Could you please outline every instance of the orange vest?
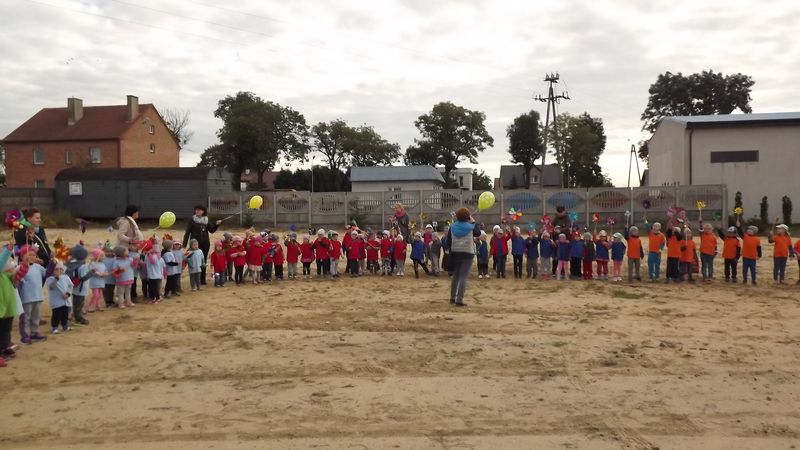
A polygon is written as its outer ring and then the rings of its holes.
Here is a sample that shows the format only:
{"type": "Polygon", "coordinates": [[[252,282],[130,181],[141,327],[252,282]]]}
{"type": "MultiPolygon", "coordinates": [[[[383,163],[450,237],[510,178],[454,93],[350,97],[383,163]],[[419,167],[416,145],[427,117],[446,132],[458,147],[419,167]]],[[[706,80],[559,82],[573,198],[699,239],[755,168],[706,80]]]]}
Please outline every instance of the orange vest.
{"type": "Polygon", "coordinates": [[[711,232],[701,232],[700,237],[700,250],[702,254],[709,255],[716,255],[717,249],[717,237],[711,232]]]}
{"type": "Polygon", "coordinates": [[[773,257],[788,257],[790,249],[792,246],[791,238],[787,235],[775,235],[771,237],[774,244],[773,257]]]}
{"type": "Polygon", "coordinates": [[[683,247],[681,257],[681,262],[694,262],[694,254],[696,247],[694,240],[687,240],[683,242],[683,247]]]}
{"type": "Polygon", "coordinates": [[[663,245],[666,239],[664,233],[659,233],[657,236],[655,233],[651,232],[649,236],[649,252],[660,253],[663,245]]]}
{"type": "Polygon", "coordinates": [[[756,236],[750,235],[746,235],[743,237],[742,248],[742,257],[750,259],[758,259],[758,250],[761,246],[760,239],[756,236]]]}
{"type": "Polygon", "coordinates": [[[642,248],[641,239],[637,236],[630,236],[627,241],[628,245],[627,255],[629,259],[634,259],[636,260],[641,259],[641,254],[642,248]]]}
{"type": "Polygon", "coordinates": [[[673,235],[668,239],[667,244],[667,254],[668,258],[680,258],[682,254],[681,248],[682,244],[678,237],[673,235]]]}
{"type": "Polygon", "coordinates": [[[737,251],[740,247],[740,242],[738,237],[725,236],[723,243],[723,259],[736,259],[738,251],[737,251]]]}

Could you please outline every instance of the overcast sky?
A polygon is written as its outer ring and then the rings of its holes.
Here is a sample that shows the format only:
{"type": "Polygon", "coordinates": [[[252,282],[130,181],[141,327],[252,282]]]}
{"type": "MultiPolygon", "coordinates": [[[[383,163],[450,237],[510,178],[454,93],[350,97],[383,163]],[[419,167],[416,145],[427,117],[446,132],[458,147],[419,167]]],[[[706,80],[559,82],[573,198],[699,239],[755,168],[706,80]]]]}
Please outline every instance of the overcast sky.
{"type": "Polygon", "coordinates": [[[546,94],[545,73],[558,71],[571,100],[561,103],[559,112],[586,113],[603,119],[609,142],[600,164],[617,186],[626,186],[630,144],[642,138],[640,115],[646,104],[648,86],[664,71],[691,73],[706,69],[750,74],[756,82],[752,92],[754,113],[800,110],[800,45],[800,2],[787,1],[527,1],[451,0],[369,1],[339,0],[335,2],[243,0],[224,2],[205,0],[0,0],[3,18],[0,35],[0,137],[4,136],[43,107],[66,106],[67,96],[82,97],[85,106],[124,103],[126,93],[140,96],[140,102],[190,110],[195,137],[182,152],[181,165],[195,165],[203,148],[215,143],[220,122],[212,116],[218,100],[243,89],[299,110],[310,124],[342,117],[355,125],[366,123],[405,149],[418,135],[412,121],[444,99],[486,113],[488,130],[495,139],[495,146],[480,156],[480,168],[497,177],[500,165],[508,162],[506,127],[515,116],[534,108],[544,116],[544,104],[531,99],[536,93],[546,94]]]}

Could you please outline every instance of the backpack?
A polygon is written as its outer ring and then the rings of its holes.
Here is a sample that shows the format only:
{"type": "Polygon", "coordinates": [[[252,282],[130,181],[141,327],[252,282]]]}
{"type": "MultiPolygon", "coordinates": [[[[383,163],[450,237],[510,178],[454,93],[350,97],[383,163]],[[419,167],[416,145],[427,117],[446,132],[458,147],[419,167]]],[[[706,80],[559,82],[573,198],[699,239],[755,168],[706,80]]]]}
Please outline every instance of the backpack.
{"type": "Polygon", "coordinates": [[[73,286],[78,287],[81,282],[80,278],[78,274],[78,270],[81,266],[81,264],[75,263],[69,263],[65,271],[65,275],[71,279],[73,286]]]}

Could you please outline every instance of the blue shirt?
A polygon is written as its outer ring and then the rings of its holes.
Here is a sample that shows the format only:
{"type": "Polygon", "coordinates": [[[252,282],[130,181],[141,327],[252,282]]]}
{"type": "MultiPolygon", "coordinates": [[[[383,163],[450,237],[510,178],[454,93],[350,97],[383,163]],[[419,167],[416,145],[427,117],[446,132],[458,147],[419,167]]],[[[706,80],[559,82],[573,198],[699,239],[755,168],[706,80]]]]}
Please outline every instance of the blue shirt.
{"type": "Polygon", "coordinates": [[[555,242],[549,239],[547,240],[540,240],[540,256],[543,258],[550,258],[553,256],[555,247],[555,242]]]}
{"type": "Polygon", "coordinates": [[[187,259],[187,263],[189,268],[189,274],[199,273],[202,271],[204,254],[203,254],[202,250],[198,249],[190,252],[187,259]]]}
{"type": "Polygon", "coordinates": [[[72,307],[71,294],[74,286],[70,278],[64,274],[63,274],[57,279],[53,276],[48,277],[45,283],[48,289],[48,297],[51,309],[58,308],[64,306],[72,307]],[[65,293],[67,296],[65,299],[65,293]]]}
{"type": "Polygon", "coordinates": [[[44,295],[42,285],[45,278],[46,269],[42,266],[36,263],[30,265],[27,273],[20,282],[18,289],[20,294],[21,300],[23,304],[27,303],[44,302],[44,295]]]}
{"type": "Polygon", "coordinates": [[[411,260],[423,260],[425,252],[424,251],[425,247],[424,246],[424,241],[414,239],[411,244],[411,260]]]}
{"type": "Polygon", "coordinates": [[[488,263],[489,258],[488,243],[484,240],[480,240],[476,245],[477,261],[480,263],[488,263]]]}
{"type": "Polygon", "coordinates": [[[558,240],[557,245],[557,252],[559,261],[568,261],[570,258],[570,252],[571,246],[569,241],[562,242],[558,240]]]}
{"type": "Polygon", "coordinates": [[[530,259],[539,257],[539,237],[529,237],[525,240],[525,244],[527,256],[530,259]]]}
{"type": "Polygon", "coordinates": [[[570,258],[583,258],[584,255],[585,245],[584,241],[580,239],[574,239],[570,247],[570,258]]]}
{"type": "Polygon", "coordinates": [[[523,255],[525,252],[525,240],[522,236],[516,235],[511,237],[511,251],[512,255],[523,255]]]}
{"type": "MultiPolygon", "coordinates": [[[[175,266],[167,266],[167,275],[178,275],[182,273],[182,265],[184,258],[182,250],[173,250],[170,252],[173,256],[174,261],[178,264],[175,266]]],[[[166,258],[165,261],[170,262],[166,260],[166,258]]]]}
{"type": "Polygon", "coordinates": [[[107,275],[105,278],[105,285],[115,285],[116,281],[114,277],[112,272],[115,259],[115,257],[111,256],[106,256],[103,261],[106,269],[107,275]]]}
{"type": "Polygon", "coordinates": [[[117,283],[124,284],[131,284],[134,278],[133,259],[129,257],[117,257],[114,261],[112,268],[112,270],[116,270],[121,271],[116,279],[117,283]]]}
{"type": "MultiPolygon", "coordinates": [[[[166,267],[165,263],[164,258],[160,257],[156,254],[151,254],[155,257],[155,261],[151,261],[151,255],[145,255],[145,261],[147,276],[148,279],[163,279],[163,272],[165,267],[166,267]]],[[[170,253],[168,251],[165,256],[170,253]]]]}
{"type": "Polygon", "coordinates": [[[623,261],[626,251],[626,247],[624,243],[614,241],[611,245],[611,250],[612,260],[617,261],[623,261]]]}
{"type": "Polygon", "coordinates": [[[607,261],[609,258],[609,247],[606,247],[607,241],[597,241],[596,248],[596,260],[607,261]]]}
{"type": "Polygon", "coordinates": [[[90,270],[93,272],[93,276],[88,280],[89,289],[104,288],[105,284],[106,277],[104,276],[98,275],[106,272],[107,270],[106,265],[102,262],[92,261],[89,266],[90,270]]]}
{"type": "Polygon", "coordinates": [[[77,270],[77,275],[81,280],[74,287],[73,291],[73,295],[83,296],[87,296],[89,293],[89,287],[90,281],[93,277],[90,276],[91,271],[90,268],[90,264],[86,263],[81,265],[77,270]]]}

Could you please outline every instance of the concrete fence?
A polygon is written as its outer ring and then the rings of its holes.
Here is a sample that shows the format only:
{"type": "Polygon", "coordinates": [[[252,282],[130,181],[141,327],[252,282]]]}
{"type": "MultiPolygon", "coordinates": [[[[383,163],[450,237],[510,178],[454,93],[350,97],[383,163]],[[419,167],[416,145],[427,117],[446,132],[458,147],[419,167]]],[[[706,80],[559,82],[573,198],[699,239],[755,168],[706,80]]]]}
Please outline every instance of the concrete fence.
{"type": "Polygon", "coordinates": [[[578,214],[577,224],[590,226],[593,214],[600,214],[600,223],[607,228],[610,217],[616,222],[618,229],[628,221],[635,224],[642,224],[646,218],[650,222],[667,220],[667,211],[675,205],[685,209],[689,220],[696,223],[699,213],[696,204],[701,200],[706,206],[702,213],[707,221],[717,216],[726,217],[729,213],[725,185],[702,186],[523,190],[493,191],[497,202],[489,210],[477,211],[477,201],[482,191],[441,190],[379,192],[370,193],[293,191],[289,192],[240,192],[209,197],[209,213],[218,216],[236,215],[241,224],[250,219],[257,226],[281,227],[294,225],[298,228],[325,226],[342,226],[354,220],[362,227],[387,228],[396,203],[402,203],[411,219],[420,228],[425,224],[435,222],[441,227],[450,219],[453,212],[463,206],[469,208],[478,221],[491,225],[507,218],[510,208],[523,212],[517,222],[521,228],[539,228],[543,215],[554,216],[557,206],[564,206],[569,211],[578,214]],[[248,209],[248,200],[255,195],[259,195],[265,200],[259,209],[248,209]]]}

